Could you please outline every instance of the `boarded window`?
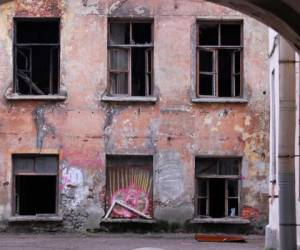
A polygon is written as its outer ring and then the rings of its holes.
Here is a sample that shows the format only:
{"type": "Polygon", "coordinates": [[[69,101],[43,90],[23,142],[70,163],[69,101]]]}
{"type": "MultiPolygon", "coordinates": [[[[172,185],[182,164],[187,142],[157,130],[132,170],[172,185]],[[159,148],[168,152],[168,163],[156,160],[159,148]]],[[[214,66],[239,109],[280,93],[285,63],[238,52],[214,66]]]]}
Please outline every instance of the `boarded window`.
{"type": "Polygon", "coordinates": [[[114,205],[110,218],[125,218],[129,219],[140,218],[140,215],[134,212],[134,209],[147,216],[152,216],[153,210],[153,202],[152,198],[153,194],[152,163],[152,156],[107,156],[107,182],[106,205],[107,211],[115,201],[118,201],[133,209],[131,210],[118,205],[114,205]]]}
{"type": "Polygon", "coordinates": [[[109,94],[114,95],[141,96],[149,96],[153,94],[153,72],[152,68],[153,58],[152,60],[153,55],[152,22],[122,22],[114,20],[109,21],[109,37],[108,41],[109,57],[109,94]]]}
{"type": "Polygon", "coordinates": [[[220,218],[230,216],[239,216],[240,206],[240,168],[241,160],[238,158],[200,158],[196,158],[196,167],[195,171],[196,177],[196,215],[202,217],[207,217],[220,218]]]}
{"type": "Polygon", "coordinates": [[[242,97],[242,80],[241,76],[242,60],[242,51],[243,46],[242,41],[242,26],[240,23],[230,22],[223,23],[213,22],[199,22],[198,30],[197,61],[197,96],[224,97],[242,97]]]}
{"type": "Polygon", "coordinates": [[[15,19],[14,55],[14,91],[19,94],[26,95],[49,95],[58,94],[59,90],[59,62],[60,44],[59,19],[45,18],[47,19],[35,18],[24,18],[22,19],[15,19]]]}
{"type": "Polygon", "coordinates": [[[14,188],[15,204],[14,202],[15,212],[16,215],[27,215],[50,214],[56,214],[57,186],[58,164],[58,157],[50,155],[14,155],[13,158],[14,188]]]}

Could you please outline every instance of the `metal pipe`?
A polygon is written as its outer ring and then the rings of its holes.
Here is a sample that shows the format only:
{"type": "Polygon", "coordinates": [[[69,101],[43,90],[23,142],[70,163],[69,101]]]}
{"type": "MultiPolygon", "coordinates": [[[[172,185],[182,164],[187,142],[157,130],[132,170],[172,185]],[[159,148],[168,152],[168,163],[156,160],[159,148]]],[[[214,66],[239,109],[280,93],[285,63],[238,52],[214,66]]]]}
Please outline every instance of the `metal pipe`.
{"type": "Polygon", "coordinates": [[[295,52],[282,37],[280,37],[279,48],[279,121],[278,170],[279,192],[279,242],[280,250],[293,250],[297,249],[296,232],[295,189],[295,161],[294,157],[295,153],[296,106],[295,89],[295,52]]]}

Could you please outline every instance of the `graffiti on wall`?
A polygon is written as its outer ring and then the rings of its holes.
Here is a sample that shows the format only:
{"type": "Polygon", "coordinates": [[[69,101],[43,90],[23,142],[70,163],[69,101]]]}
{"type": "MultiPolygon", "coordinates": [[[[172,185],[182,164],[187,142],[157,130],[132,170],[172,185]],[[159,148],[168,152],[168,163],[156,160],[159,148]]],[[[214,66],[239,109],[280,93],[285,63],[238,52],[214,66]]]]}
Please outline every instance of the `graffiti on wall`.
{"type": "Polygon", "coordinates": [[[111,215],[112,218],[137,218],[140,216],[132,210],[138,211],[145,215],[152,215],[152,174],[149,168],[133,167],[129,167],[112,167],[108,168],[108,181],[107,179],[108,187],[108,198],[108,207],[115,202],[113,201],[118,201],[126,205],[133,210],[117,205],[113,209],[111,215]]]}

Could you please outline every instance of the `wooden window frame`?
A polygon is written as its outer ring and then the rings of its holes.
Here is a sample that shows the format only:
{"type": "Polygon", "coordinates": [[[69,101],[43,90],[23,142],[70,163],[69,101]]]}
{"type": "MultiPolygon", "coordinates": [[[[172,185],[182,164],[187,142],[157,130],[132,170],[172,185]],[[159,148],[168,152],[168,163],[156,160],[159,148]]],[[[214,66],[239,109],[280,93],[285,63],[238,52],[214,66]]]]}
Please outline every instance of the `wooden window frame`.
{"type": "Polygon", "coordinates": [[[209,215],[209,202],[210,196],[209,183],[210,179],[224,179],[225,181],[225,191],[224,195],[225,205],[224,207],[225,211],[225,218],[228,217],[232,217],[229,215],[228,208],[228,203],[229,199],[237,199],[238,201],[238,211],[236,211],[236,216],[234,217],[240,217],[241,215],[241,178],[242,158],[240,157],[196,157],[196,159],[206,159],[215,160],[217,165],[217,172],[219,172],[219,160],[234,159],[239,160],[238,173],[237,175],[224,175],[216,174],[218,175],[203,174],[199,176],[195,176],[195,217],[206,218],[214,218],[209,215]],[[231,181],[234,180],[238,181],[238,196],[233,197],[229,197],[228,194],[228,181],[231,181]],[[200,203],[197,201],[201,199],[206,199],[206,214],[204,215],[199,214],[200,208],[199,210],[200,203]],[[201,196],[198,192],[199,188],[199,184],[202,180],[206,182],[206,194],[205,196],[201,196]]]}
{"type": "Polygon", "coordinates": [[[13,196],[12,203],[12,215],[15,216],[20,216],[25,217],[28,215],[19,215],[17,210],[16,197],[16,176],[56,176],[56,188],[55,207],[55,211],[54,216],[58,215],[59,211],[59,193],[60,195],[59,188],[59,175],[60,177],[59,168],[59,163],[60,157],[59,159],[59,154],[45,153],[46,154],[26,153],[13,153],[12,156],[12,185],[13,183],[12,190],[12,198],[13,196]],[[45,156],[52,157],[56,157],[57,159],[56,174],[50,173],[36,173],[35,171],[31,172],[26,172],[28,171],[15,173],[14,158],[15,157],[19,157],[30,158],[34,159],[35,162],[37,160],[34,158],[43,157],[47,157],[45,156]]]}
{"type": "MultiPolygon", "coordinates": [[[[17,78],[17,54],[19,48],[28,48],[30,51],[30,58],[32,53],[32,48],[36,46],[52,46],[51,51],[56,49],[58,54],[57,71],[57,81],[58,79],[57,87],[57,91],[54,91],[53,85],[52,74],[53,66],[50,62],[50,67],[49,86],[50,92],[48,95],[60,95],[60,64],[61,36],[60,27],[61,23],[61,19],[58,17],[16,17],[12,20],[14,20],[13,47],[13,92],[18,93],[19,84],[17,78]],[[45,22],[49,21],[58,22],[59,27],[58,36],[58,43],[18,43],[17,38],[17,33],[18,31],[17,26],[18,22],[25,22],[23,21],[30,22],[45,22]]],[[[30,77],[32,81],[32,65],[30,65],[30,77]]],[[[51,52],[50,57],[51,63],[53,59],[53,53],[51,52]]],[[[32,87],[30,86],[30,95],[34,95],[32,92],[32,87]]],[[[46,95],[41,93],[38,95],[46,95]]],[[[20,94],[23,95],[28,95],[26,94],[20,94]]]]}
{"type": "Polygon", "coordinates": [[[154,63],[154,36],[153,19],[131,19],[113,18],[109,18],[108,21],[107,37],[108,37],[107,41],[108,55],[108,87],[107,92],[112,96],[128,97],[132,97],[132,82],[131,61],[132,63],[131,57],[133,48],[145,48],[151,51],[151,71],[149,72],[147,68],[148,65],[146,63],[147,59],[145,59],[145,68],[146,66],[145,75],[145,95],[140,97],[154,96],[154,75],[153,71],[154,66],[153,61],[154,63]],[[122,24],[129,23],[129,44],[110,44],[110,25],[113,23],[124,23],[122,24]],[[134,44],[132,37],[132,23],[147,23],[151,24],[151,43],[143,44],[134,44]],[[128,50],[128,68],[126,72],[111,69],[110,51],[114,49],[123,49],[128,50]],[[127,78],[128,94],[122,94],[112,93],[111,73],[127,73],[127,78]],[[147,83],[147,77],[150,73],[151,79],[151,84],[147,83]],[[152,91],[149,93],[149,89],[152,91]]]}
{"type": "MultiPolygon", "coordinates": [[[[243,61],[244,55],[243,51],[244,47],[243,45],[244,43],[243,39],[244,37],[243,33],[244,27],[242,20],[212,20],[209,19],[205,20],[197,20],[197,31],[196,60],[197,58],[196,65],[196,97],[199,98],[242,98],[244,95],[244,90],[243,71],[244,73],[243,65],[243,61]],[[219,83],[218,76],[219,72],[218,65],[218,52],[222,49],[231,49],[231,50],[235,49],[240,51],[240,95],[236,97],[233,89],[235,89],[235,80],[233,76],[231,81],[231,93],[232,93],[230,97],[220,97],[218,94],[218,89],[219,83]],[[221,45],[221,24],[233,24],[240,25],[240,40],[241,42],[239,46],[229,46],[221,45]],[[200,45],[200,40],[199,27],[204,24],[213,24],[218,25],[218,45],[200,45]],[[200,72],[200,50],[208,50],[214,52],[213,61],[213,72],[200,72]],[[213,95],[200,95],[200,73],[204,74],[209,73],[213,76],[213,95]]],[[[232,68],[234,67],[234,64],[231,64],[232,68]]],[[[232,73],[234,76],[237,73],[232,73]]]]}

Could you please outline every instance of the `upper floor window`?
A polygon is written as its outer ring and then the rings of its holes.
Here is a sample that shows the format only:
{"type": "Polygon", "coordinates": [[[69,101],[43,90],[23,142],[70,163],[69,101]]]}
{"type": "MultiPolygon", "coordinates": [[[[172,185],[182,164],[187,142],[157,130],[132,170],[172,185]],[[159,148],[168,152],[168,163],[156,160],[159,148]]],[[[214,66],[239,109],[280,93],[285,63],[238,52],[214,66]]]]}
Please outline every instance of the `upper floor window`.
{"type": "Polygon", "coordinates": [[[230,22],[202,21],[198,23],[197,61],[197,97],[243,97],[242,76],[243,49],[242,28],[242,22],[230,22]]]}
{"type": "Polygon", "coordinates": [[[15,21],[14,44],[14,92],[23,95],[54,95],[59,93],[59,65],[60,43],[60,23],[59,19],[49,18],[17,18],[15,21]]]}
{"type": "Polygon", "coordinates": [[[113,20],[109,21],[108,44],[109,59],[108,61],[109,81],[108,90],[111,95],[140,96],[151,96],[153,93],[153,41],[152,22],[146,21],[128,21],[113,20]]]}

